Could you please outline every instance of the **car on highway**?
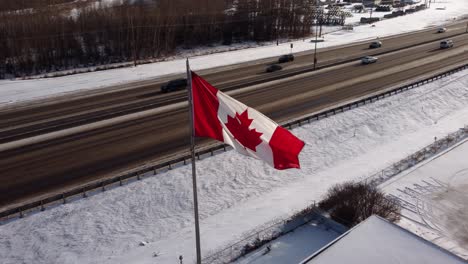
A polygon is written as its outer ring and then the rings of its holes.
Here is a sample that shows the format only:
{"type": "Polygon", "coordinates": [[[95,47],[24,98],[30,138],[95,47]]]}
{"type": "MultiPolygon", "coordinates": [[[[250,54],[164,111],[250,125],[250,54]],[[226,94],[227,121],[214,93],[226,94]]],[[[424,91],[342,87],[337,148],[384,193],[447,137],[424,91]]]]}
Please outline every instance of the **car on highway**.
{"type": "Polygon", "coordinates": [[[442,28],[438,28],[437,33],[443,33],[447,31],[448,30],[444,27],[440,27],[442,28]]]}
{"type": "Polygon", "coordinates": [[[283,55],[278,58],[278,63],[284,63],[292,61],[294,61],[294,55],[292,54],[285,54],[287,55],[283,55]]]}
{"type": "Polygon", "coordinates": [[[187,79],[183,78],[179,79],[177,79],[169,81],[168,83],[162,86],[161,87],[161,91],[164,93],[180,90],[185,89],[187,86],[187,79]]]}
{"type": "Polygon", "coordinates": [[[266,72],[273,72],[277,71],[282,70],[282,66],[278,64],[271,64],[273,65],[269,65],[266,69],[266,72]]]}
{"type": "Polygon", "coordinates": [[[440,42],[440,48],[442,49],[449,48],[453,47],[453,41],[451,40],[444,40],[440,42]]]}
{"type": "Polygon", "coordinates": [[[377,62],[378,58],[376,57],[370,56],[366,56],[362,58],[361,59],[361,63],[364,64],[369,64],[377,62]]]}
{"type": "Polygon", "coordinates": [[[370,43],[369,48],[371,49],[376,48],[380,48],[382,46],[382,42],[380,41],[374,41],[370,43]]]}

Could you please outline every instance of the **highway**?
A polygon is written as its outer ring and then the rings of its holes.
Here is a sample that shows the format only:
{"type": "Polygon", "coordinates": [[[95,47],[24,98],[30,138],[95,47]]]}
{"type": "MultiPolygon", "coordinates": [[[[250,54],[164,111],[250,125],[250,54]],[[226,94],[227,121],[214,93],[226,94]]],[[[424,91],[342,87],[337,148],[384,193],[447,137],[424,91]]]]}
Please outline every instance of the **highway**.
{"type": "MultiPolygon", "coordinates": [[[[188,115],[184,91],[166,94],[158,93],[161,82],[142,84],[131,89],[123,88],[119,91],[66,101],[29,107],[11,108],[1,113],[0,132],[3,137],[0,147],[0,164],[2,171],[0,178],[0,207],[19,202],[57,190],[79,185],[90,181],[109,176],[147,162],[160,160],[168,156],[188,150],[188,115]],[[91,118],[100,110],[107,114],[101,118],[91,118]],[[137,110],[127,105],[142,106],[137,110]]],[[[368,42],[337,49],[328,49],[320,52],[321,64],[335,64],[316,71],[310,71],[310,52],[300,55],[282,71],[274,74],[280,75],[295,71],[300,71],[286,78],[273,78],[265,83],[264,67],[272,61],[264,61],[240,68],[223,69],[219,71],[203,71],[199,73],[235,98],[261,111],[276,121],[286,120],[322,109],[344,101],[387,88],[413,78],[468,61],[468,34],[461,34],[466,29],[456,25],[448,29],[456,46],[445,50],[439,49],[440,34],[435,34],[433,29],[386,40],[382,49],[368,50],[368,42]],[[362,65],[357,60],[351,61],[349,57],[357,58],[370,53],[383,53],[376,64],[362,65]]]]}
{"type": "MultiPolygon", "coordinates": [[[[186,92],[179,92],[164,94],[160,93],[160,86],[170,79],[184,77],[183,74],[166,78],[113,87],[102,93],[82,96],[57,98],[39,104],[31,103],[15,105],[5,109],[0,109],[0,144],[7,142],[63,129],[126,114],[186,100],[186,92]]],[[[222,91],[227,91],[267,81],[291,76],[299,73],[312,71],[313,54],[312,50],[296,54],[296,60],[291,63],[286,63],[283,70],[275,73],[265,73],[266,66],[275,62],[277,58],[265,59],[241,64],[202,71],[198,72],[222,91]]],[[[318,53],[319,62],[318,66],[323,67],[357,59],[366,55],[377,55],[422,44],[430,41],[439,40],[465,33],[466,29],[465,21],[451,25],[445,33],[436,33],[436,29],[433,28],[414,33],[382,38],[383,48],[369,49],[369,41],[338,47],[323,49],[318,53]]]]}

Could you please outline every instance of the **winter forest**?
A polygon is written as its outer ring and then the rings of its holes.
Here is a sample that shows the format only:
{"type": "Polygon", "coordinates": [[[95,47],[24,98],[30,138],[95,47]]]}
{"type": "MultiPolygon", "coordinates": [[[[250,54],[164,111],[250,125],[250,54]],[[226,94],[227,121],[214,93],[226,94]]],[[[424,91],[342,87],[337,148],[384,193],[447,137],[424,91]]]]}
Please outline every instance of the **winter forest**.
{"type": "Polygon", "coordinates": [[[229,45],[236,42],[249,41],[269,41],[281,38],[298,38],[311,35],[316,15],[319,23],[325,20],[329,23],[344,24],[344,14],[333,12],[326,12],[315,6],[316,0],[127,0],[120,5],[110,5],[102,1],[44,0],[2,0],[0,6],[0,79],[11,76],[18,77],[80,67],[84,67],[131,61],[139,61],[172,55],[179,48],[189,48],[202,45],[229,45]],[[337,18],[330,20],[331,15],[337,18]]]}

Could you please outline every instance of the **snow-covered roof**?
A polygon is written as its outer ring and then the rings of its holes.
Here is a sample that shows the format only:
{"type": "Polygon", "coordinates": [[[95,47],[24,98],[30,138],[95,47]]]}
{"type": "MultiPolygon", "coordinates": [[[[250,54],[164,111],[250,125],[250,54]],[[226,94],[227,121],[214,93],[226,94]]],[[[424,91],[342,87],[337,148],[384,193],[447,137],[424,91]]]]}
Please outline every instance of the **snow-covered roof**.
{"type": "Polygon", "coordinates": [[[357,264],[368,263],[391,264],[407,263],[416,264],[422,263],[427,264],[438,264],[467,263],[463,259],[427,241],[408,231],[377,216],[371,216],[366,220],[329,244],[302,262],[302,264],[338,263],[357,264]]]}

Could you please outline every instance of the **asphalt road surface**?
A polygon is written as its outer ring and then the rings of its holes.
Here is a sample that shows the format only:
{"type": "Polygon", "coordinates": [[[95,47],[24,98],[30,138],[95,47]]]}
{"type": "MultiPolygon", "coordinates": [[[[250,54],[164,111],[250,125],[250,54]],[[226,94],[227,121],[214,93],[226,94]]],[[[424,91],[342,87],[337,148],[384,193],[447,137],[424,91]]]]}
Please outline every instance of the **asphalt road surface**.
{"type": "MultiPolygon", "coordinates": [[[[1,125],[5,129],[16,122],[18,126],[55,118],[61,113],[72,118],[82,111],[89,111],[95,113],[96,109],[109,107],[114,110],[117,103],[125,104],[129,100],[138,100],[149,94],[152,100],[160,101],[168,97],[177,98],[162,107],[145,111],[131,117],[127,115],[115,115],[111,122],[81,122],[82,126],[63,130],[57,129],[54,135],[38,133],[36,137],[26,137],[21,140],[3,142],[0,146],[0,208],[41,195],[109,176],[146,162],[159,160],[176,153],[188,151],[189,137],[188,115],[185,103],[181,102],[186,95],[183,91],[170,94],[154,93],[160,83],[131,90],[127,89],[107,95],[96,95],[92,101],[88,98],[33,108],[11,109],[3,114],[1,125]]],[[[439,41],[430,42],[391,52],[380,56],[377,63],[369,65],[361,65],[358,61],[350,62],[312,72],[308,72],[288,78],[271,81],[244,88],[229,90],[229,85],[224,86],[226,81],[232,78],[238,81],[246,76],[263,76],[264,64],[252,65],[250,70],[233,70],[229,74],[225,72],[202,75],[212,82],[227,90],[237,99],[252,107],[256,108],[277,121],[286,120],[328,107],[343,101],[381,90],[410,79],[454,65],[468,62],[468,34],[462,34],[452,38],[455,44],[454,48],[443,50],[439,49],[439,41]]],[[[386,47],[390,41],[395,41],[396,45],[406,42],[421,41],[421,34],[437,39],[441,37],[431,31],[419,33],[412,37],[404,36],[399,39],[384,41],[386,47]]],[[[352,49],[360,56],[368,53],[367,44],[343,48],[352,49]]],[[[340,58],[349,51],[330,50],[329,60],[340,58]]],[[[304,55],[303,62],[300,57],[293,63],[288,64],[287,68],[299,68],[309,55],[304,55]]]]}
{"type": "MultiPolygon", "coordinates": [[[[75,95],[56,98],[38,103],[30,102],[23,104],[16,104],[0,110],[0,144],[11,141],[98,121],[121,115],[153,108],[186,100],[186,91],[166,94],[160,93],[160,86],[170,79],[184,77],[180,75],[158,80],[153,80],[113,87],[102,93],[80,96],[75,95]]],[[[270,73],[265,73],[265,67],[275,62],[277,58],[264,59],[232,66],[222,67],[199,72],[202,76],[221,90],[226,91],[292,75],[297,73],[311,71],[313,67],[313,51],[308,51],[296,54],[295,62],[283,64],[284,69],[278,72],[270,73]]],[[[435,29],[429,29],[414,33],[382,38],[383,47],[375,49],[369,49],[370,41],[338,47],[323,49],[318,53],[319,67],[357,59],[366,55],[378,55],[389,52],[465,33],[467,25],[463,22],[450,25],[446,33],[437,33],[435,29]]]]}

